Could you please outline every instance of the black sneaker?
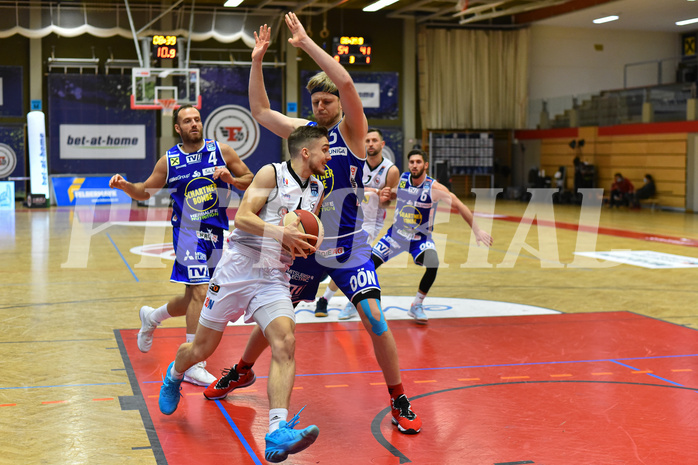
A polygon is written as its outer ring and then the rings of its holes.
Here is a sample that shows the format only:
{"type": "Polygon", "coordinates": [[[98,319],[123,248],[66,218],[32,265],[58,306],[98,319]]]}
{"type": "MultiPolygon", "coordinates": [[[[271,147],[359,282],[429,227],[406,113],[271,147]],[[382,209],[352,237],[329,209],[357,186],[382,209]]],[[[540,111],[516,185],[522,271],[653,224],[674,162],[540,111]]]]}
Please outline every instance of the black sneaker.
{"type": "Polygon", "coordinates": [[[223,376],[210,384],[204,391],[204,395],[207,399],[212,400],[221,399],[227,396],[228,393],[235,389],[250,386],[257,380],[253,370],[251,369],[243,375],[238,374],[236,370],[237,364],[231,368],[222,370],[223,376]]]}
{"type": "Polygon", "coordinates": [[[327,317],[328,315],[327,309],[328,303],[327,299],[323,298],[325,297],[320,297],[317,302],[316,308],[315,311],[315,316],[318,317],[327,317]]]}

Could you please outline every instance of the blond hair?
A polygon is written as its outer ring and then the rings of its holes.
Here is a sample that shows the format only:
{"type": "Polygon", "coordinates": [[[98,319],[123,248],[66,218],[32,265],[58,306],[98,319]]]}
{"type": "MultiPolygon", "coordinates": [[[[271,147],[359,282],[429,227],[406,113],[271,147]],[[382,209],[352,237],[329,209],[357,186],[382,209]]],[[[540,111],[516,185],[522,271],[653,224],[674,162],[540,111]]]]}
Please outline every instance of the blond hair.
{"type": "Polygon", "coordinates": [[[336,86],[323,70],[312,77],[308,82],[306,89],[312,94],[316,92],[326,92],[338,96],[338,90],[336,86]]]}

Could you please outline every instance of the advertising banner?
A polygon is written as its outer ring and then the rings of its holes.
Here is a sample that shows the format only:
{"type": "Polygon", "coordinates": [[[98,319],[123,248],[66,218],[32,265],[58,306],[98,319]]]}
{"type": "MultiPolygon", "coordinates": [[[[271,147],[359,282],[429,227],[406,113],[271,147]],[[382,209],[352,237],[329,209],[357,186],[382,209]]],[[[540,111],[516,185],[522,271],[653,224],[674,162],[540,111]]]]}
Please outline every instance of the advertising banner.
{"type": "Polygon", "coordinates": [[[43,112],[37,111],[30,111],[27,116],[27,141],[29,152],[30,184],[30,194],[42,195],[49,199],[48,159],[46,151],[46,143],[45,116],[43,112]]]}
{"type": "MultiPolygon", "coordinates": [[[[249,68],[235,67],[205,67],[200,69],[202,104],[201,115],[204,123],[204,136],[228,144],[235,150],[251,171],[255,173],[265,164],[282,161],[282,139],[258,124],[250,112],[248,91],[249,77],[249,68]]],[[[282,68],[264,68],[265,86],[272,110],[283,112],[281,104],[283,87],[282,68]]]]}
{"type": "Polygon", "coordinates": [[[0,66],[0,117],[21,117],[24,115],[23,102],[23,70],[21,66],[0,66]]]}
{"type": "Polygon", "coordinates": [[[65,176],[51,178],[54,192],[56,205],[61,206],[69,206],[95,204],[131,204],[132,200],[127,194],[118,189],[113,189],[109,187],[110,176],[79,177],[65,176]]]}
{"type": "Polygon", "coordinates": [[[48,81],[49,111],[48,115],[50,140],[49,155],[50,175],[86,175],[120,173],[136,181],[143,181],[149,176],[160,154],[157,149],[156,119],[161,113],[153,110],[132,110],[130,106],[131,92],[131,77],[118,75],[49,74],[48,81]]]}
{"type": "Polygon", "coordinates": [[[114,159],[146,159],[146,125],[78,125],[62,124],[59,129],[60,145],[60,159],[93,159],[97,160],[114,159]]]}

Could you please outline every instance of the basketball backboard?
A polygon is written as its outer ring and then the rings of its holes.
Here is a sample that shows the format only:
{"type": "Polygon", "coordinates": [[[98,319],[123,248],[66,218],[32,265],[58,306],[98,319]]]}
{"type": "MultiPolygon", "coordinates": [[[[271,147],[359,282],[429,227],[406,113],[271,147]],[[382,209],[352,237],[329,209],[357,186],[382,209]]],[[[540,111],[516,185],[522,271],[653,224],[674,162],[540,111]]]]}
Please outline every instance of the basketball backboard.
{"type": "Polygon", "coordinates": [[[199,69],[158,68],[132,68],[132,86],[131,109],[143,110],[156,109],[170,113],[181,105],[189,104],[201,109],[200,80],[199,69]]]}

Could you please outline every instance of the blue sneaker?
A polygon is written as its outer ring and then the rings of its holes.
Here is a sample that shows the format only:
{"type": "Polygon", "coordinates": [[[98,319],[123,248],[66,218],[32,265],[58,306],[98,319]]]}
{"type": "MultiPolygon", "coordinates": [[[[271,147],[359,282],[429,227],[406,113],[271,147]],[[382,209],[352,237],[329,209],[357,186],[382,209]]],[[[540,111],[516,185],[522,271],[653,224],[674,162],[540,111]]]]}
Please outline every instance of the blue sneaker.
{"type": "Polygon", "coordinates": [[[302,430],[296,430],[292,428],[298,423],[300,413],[306,407],[304,407],[288,422],[281,421],[279,429],[270,434],[267,434],[265,438],[266,443],[265,458],[267,461],[277,463],[286,460],[289,454],[294,454],[302,451],[314,443],[319,434],[319,428],[314,425],[309,426],[302,430]]]}
{"type": "Polygon", "coordinates": [[[339,314],[338,319],[343,320],[349,319],[350,318],[358,314],[356,307],[351,303],[351,300],[339,314]]]}
{"type": "Polygon", "coordinates": [[[177,408],[181,396],[180,392],[183,379],[176,380],[170,377],[171,370],[175,362],[173,361],[168,367],[166,375],[163,379],[163,384],[160,391],[159,400],[159,407],[161,412],[166,415],[171,415],[177,408]]]}
{"type": "Polygon", "coordinates": [[[413,303],[410,308],[407,314],[411,317],[415,319],[416,323],[421,324],[427,324],[428,318],[425,313],[423,308],[423,304],[415,304],[413,303]]]}

